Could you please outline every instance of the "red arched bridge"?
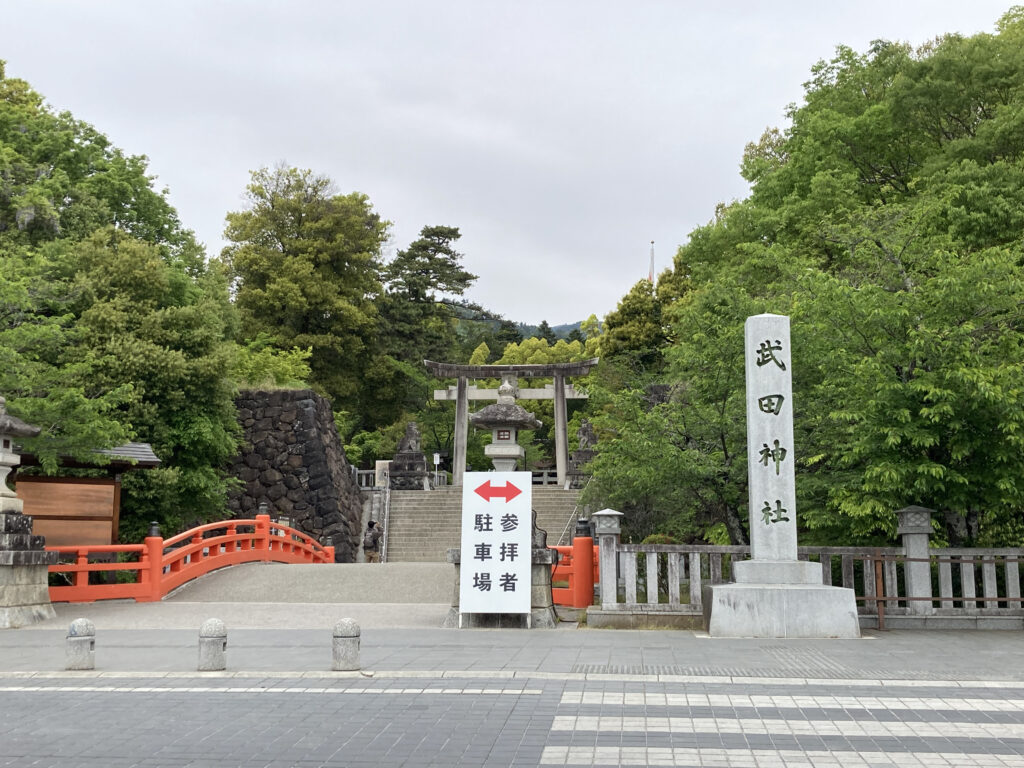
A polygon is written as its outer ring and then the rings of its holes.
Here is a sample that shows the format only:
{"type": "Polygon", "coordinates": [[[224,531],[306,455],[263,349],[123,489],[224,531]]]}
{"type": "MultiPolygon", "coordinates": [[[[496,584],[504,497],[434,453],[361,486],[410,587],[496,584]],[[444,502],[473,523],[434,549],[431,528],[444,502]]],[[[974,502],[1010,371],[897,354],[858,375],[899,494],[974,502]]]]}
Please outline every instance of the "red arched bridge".
{"type": "Polygon", "coordinates": [[[166,540],[159,536],[148,536],[142,544],[71,546],[53,546],[46,550],[59,553],[59,562],[49,567],[50,574],[63,574],[69,583],[65,586],[50,586],[50,597],[53,602],[91,602],[96,600],[129,598],[141,602],[159,601],[170,592],[188,581],[225,566],[254,562],[305,563],[334,563],[334,548],[322,545],[307,535],[293,528],[272,522],[269,515],[258,515],[253,519],[238,519],[199,526],[166,540]],[[113,583],[90,583],[90,573],[113,572],[117,575],[113,583]]]}
{"type": "MultiPolygon", "coordinates": [[[[166,540],[159,536],[148,536],[142,544],[63,546],[46,547],[48,551],[59,553],[59,562],[49,567],[49,573],[62,575],[68,584],[49,587],[51,601],[77,603],[111,599],[133,599],[138,602],[155,602],[190,580],[227,566],[253,562],[305,563],[334,563],[334,549],[291,527],[272,522],[268,515],[259,515],[252,519],[222,521],[199,526],[166,540]],[[90,576],[101,573],[108,574],[104,582],[90,576]]],[[[599,578],[597,566],[597,549],[590,538],[576,539],[572,547],[554,547],[560,552],[559,562],[552,566],[553,595],[555,604],[580,607],[591,604],[594,584],[599,578]]]]}

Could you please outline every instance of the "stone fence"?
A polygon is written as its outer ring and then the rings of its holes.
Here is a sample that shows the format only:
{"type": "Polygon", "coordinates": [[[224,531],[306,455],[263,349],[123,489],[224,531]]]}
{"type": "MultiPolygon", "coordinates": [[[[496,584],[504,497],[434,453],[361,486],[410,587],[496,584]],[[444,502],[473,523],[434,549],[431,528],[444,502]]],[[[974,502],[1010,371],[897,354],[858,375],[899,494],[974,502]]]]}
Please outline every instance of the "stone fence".
{"type": "MultiPolygon", "coordinates": [[[[861,628],[921,629],[1024,629],[1024,611],[1019,563],[1024,560],[1024,548],[928,548],[931,529],[930,510],[912,507],[900,511],[900,547],[798,547],[798,559],[821,563],[823,584],[854,589],[857,599],[861,628]]],[[[619,543],[617,521],[603,521],[597,513],[600,550],[600,604],[587,612],[590,626],[699,628],[703,623],[703,591],[706,586],[730,582],[732,562],[750,558],[750,546],[632,545],[619,543]]]]}

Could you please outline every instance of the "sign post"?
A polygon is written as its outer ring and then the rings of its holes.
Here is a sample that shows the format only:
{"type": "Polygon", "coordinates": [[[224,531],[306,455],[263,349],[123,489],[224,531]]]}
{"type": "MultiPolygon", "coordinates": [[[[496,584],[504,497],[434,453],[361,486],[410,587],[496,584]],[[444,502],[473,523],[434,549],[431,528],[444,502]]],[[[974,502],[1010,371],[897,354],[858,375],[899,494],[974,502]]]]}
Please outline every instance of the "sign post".
{"type": "Polygon", "coordinates": [[[463,480],[460,584],[459,600],[460,614],[485,613],[531,614],[532,476],[530,472],[466,472],[463,480]]]}

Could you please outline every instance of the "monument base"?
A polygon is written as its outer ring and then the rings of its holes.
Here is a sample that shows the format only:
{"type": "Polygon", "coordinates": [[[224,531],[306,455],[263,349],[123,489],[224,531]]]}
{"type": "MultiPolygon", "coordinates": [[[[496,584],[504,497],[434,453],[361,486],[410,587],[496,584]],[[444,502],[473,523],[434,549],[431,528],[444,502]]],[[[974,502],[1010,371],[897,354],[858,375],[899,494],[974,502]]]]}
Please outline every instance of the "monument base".
{"type": "Polygon", "coordinates": [[[854,590],[817,584],[766,584],[734,583],[705,587],[703,597],[705,630],[713,637],[796,638],[834,638],[853,639],[861,637],[854,590]]]}
{"type": "Polygon", "coordinates": [[[809,561],[789,560],[751,560],[734,561],[732,568],[733,579],[736,583],[753,584],[781,584],[822,585],[823,579],[821,564],[809,561]]]}
{"type": "Polygon", "coordinates": [[[28,626],[37,622],[55,618],[56,614],[49,597],[47,565],[8,565],[0,568],[0,629],[10,629],[28,626]]]}

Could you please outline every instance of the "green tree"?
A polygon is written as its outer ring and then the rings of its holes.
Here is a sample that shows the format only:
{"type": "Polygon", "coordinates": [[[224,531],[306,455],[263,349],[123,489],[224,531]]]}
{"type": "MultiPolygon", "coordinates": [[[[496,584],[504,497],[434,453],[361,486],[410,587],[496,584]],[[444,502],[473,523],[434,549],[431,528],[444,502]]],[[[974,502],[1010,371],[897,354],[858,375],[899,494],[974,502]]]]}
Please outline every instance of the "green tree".
{"type": "Polygon", "coordinates": [[[333,399],[336,408],[358,412],[361,374],[373,357],[378,315],[373,300],[380,292],[379,255],[390,225],[373,211],[365,194],[336,195],[332,181],[307,170],[279,167],[254,171],[247,192],[247,209],[227,214],[226,238],[232,243],[221,254],[235,280],[236,303],[249,340],[261,333],[273,337],[279,349],[310,349],[311,384],[333,399]]]}
{"type": "Polygon", "coordinates": [[[537,336],[550,344],[553,344],[559,339],[546,320],[542,320],[537,329],[537,336]]]}
{"type": "Polygon", "coordinates": [[[121,521],[122,540],[141,537],[149,520],[160,520],[168,530],[224,514],[226,481],[221,469],[235,449],[236,431],[230,370],[236,321],[223,274],[206,265],[203,253],[166,199],[166,192],[154,190],[144,157],[123,155],[101,132],[65,113],[54,114],[24,80],[8,78],[0,62],[0,348],[0,392],[10,398],[12,411],[43,428],[41,436],[24,442],[41,459],[45,471],[54,472],[60,456],[102,463],[95,451],[134,439],[152,443],[162,462],[161,469],[125,474],[121,521]]]}
{"type": "Polygon", "coordinates": [[[461,267],[462,255],[455,250],[454,243],[461,237],[458,228],[443,226],[428,226],[421,230],[420,237],[397,255],[383,270],[385,290],[379,305],[387,352],[397,359],[408,362],[445,357],[455,347],[453,302],[450,297],[463,295],[477,277],[461,267]]]}
{"type": "Polygon", "coordinates": [[[379,323],[377,359],[367,368],[363,383],[363,424],[369,427],[390,423],[398,413],[417,410],[430,396],[430,380],[422,366],[423,359],[449,360],[453,358],[458,345],[455,325],[459,306],[452,297],[461,296],[476,278],[461,266],[462,255],[453,246],[460,236],[457,227],[429,226],[421,230],[420,237],[382,269],[384,290],[377,301],[379,323]]]}
{"type": "Polygon", "coordinates": [[[274,345],[273,339],[265,334],[258,334],[256,338],[237,348],[232,373],[232,378],[240,389],[275,388],[302,388],[307,386],[311,373],[308,362],[313,350],[294,348],[290,350],[279,350],[274,345]]]}
{"type": "MultiPolygon", "coordinates": [[[[605,423],[593,485],[627,499],[631,489],[626,458],[631,442],[647,440],[646,455],[665,454],[674,474],[709,494],[716,488],[743,489],[744,475],[723,460],[742,446],[742,406],[722,398],[721,381],[739,390],[741,352],[734,339],[746,315],[772,311],[793,317],[798,507],[805,540],[827,543],[881,543],[892,539],[895,509],[915,502],[938,509],[942,540],[957,544],[1018,544],[1024,539],[1019,461],[1021,335],[1021,193],[1024,170],[1024,45],[1024,13],[1018,7],[1002,18],[997,35],[947,36],[917,50],[879,40],[863,55],[841,46],[832,60],[814,66],[802,105],[791,107],[789,129],[769,131],[745,152],[742,171],[753,187],[748,199],[718,208],[712,222],[694,231],[675,259],[672,288],[660,303],[664,342],[657,338],[656,310],[647,290],[628,297],[638,310],[609,317],[603,354],[613,362],[643,338],[665,359],[665,369],[639,365],[615,378],[606,412],[632,414],[639,436],[621,434],[605,423]],[[671,397],[651,402],[649,412],[629,408],[629,391],[653,391],[636,376],[650,372],[671,397]],[[714,469],[703,479],[691,472],[698,465],[714,469]]],[[[710,519],[706,501],[676,498],[647,505],[699,529],[710,519]]],[[[746,517],[742,493],[732,493],[738,519],[746,517]]],[[[637,499],[646,490],[638,474],[637,499]]]]}
{"type": "Polygon", "coordinates": [[[636,283],[619,303],[616,309],[606,316],[604,326],[603,354],[609,357],[629,358],[635,368],[656,371],[662,364],[662,348],[667,340],[667,330],[662,317],[662,305],[657,296],[654,285],[645,279],[636,283]]]}

